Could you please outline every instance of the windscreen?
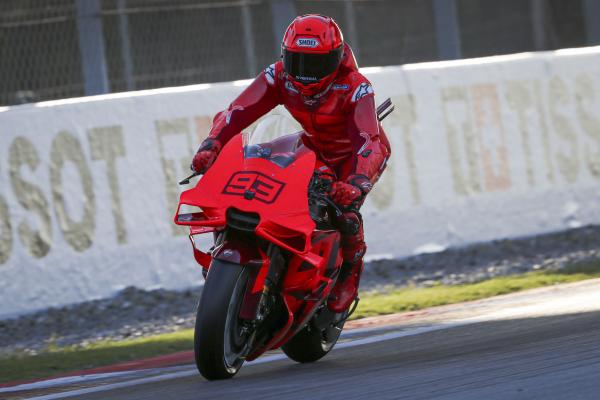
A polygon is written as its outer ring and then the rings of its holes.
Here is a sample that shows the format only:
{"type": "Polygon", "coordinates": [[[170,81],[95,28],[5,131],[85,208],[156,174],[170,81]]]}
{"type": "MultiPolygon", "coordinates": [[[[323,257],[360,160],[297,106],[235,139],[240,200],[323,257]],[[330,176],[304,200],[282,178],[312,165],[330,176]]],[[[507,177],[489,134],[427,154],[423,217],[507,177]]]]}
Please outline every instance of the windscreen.
{"type": "Polygon", "coordinates": [[[297,158],[297,151],[301,145],[298,133],[297,134],[287,135],[266,143],[252,144],[248,142],[244,143],[244,159],[259,158],[265,159],[283,168],[285,168],[292,164],[297,158]]]}
{"type": "Polygon", "coordinates": [[[262,158],[268,160],[281,167],[284,168],[288,167],[296,158],[296,154],[293,152],[278,152],[273,149],[270,143],[260,144],[248,145],[244,147],[244,158],[248,159],[251,158],[262,158]]]}

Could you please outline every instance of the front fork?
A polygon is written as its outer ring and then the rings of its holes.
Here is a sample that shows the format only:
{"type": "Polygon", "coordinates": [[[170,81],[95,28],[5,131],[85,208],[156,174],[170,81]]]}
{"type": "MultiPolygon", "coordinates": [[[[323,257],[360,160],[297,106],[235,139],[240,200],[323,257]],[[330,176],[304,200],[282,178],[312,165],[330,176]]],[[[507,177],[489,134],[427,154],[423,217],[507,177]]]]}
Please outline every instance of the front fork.
{"type": "MultiPolygon", "coordinates": [[[[265,252],[261,251],[262,261],[261,265],[253,270],[247,286],[242,308],[239,317],[245,321],[245,330],[249,335],[241,357],[246,358],[270,340],[274,332],[283,330],[291,324],[293,317],[280,296],[285,271],[286,261],[282,254],[281,249],[272,243],[268,243],[265,252]],[[283,326],[279,327],[282,316],[287,321],[283,326]]],[[[256,259],[254,264],[258,265],[256,259]]]]}
{"type": "Polygon", "coordinates": [[[263,319],[268,309],[270,297],[275,296],[280,291],[285,271],[286,262],[279,247],[271,243],[263,241],[255,236],[243,234],[229,230],[225,230],[215,236],[215,245],[212,251],[212,258],[240,265],[244,268],[250,268],[251,270],[242,308],[239,317],[245,320],[263,319]]]}
{"type": "MultiPolygon", "coordinates": [[[[243,268],[251,269],[239,317],[243,321],[241,334],[248,335],[242,356],[251,360],[263,352],[269,344],[279,342],[288,332],[295,319],[282,293],[282,287],[285,277],[287,260],[282,251],[277,245],[263,240],[255,236],[228,229],[215,232],[215,244],[211,251],[212,258],[240,265],[243,268]]],[[[210,262],[208,266],[203,268],[203,275],[208,275],[210,268],[210,262]]]]}

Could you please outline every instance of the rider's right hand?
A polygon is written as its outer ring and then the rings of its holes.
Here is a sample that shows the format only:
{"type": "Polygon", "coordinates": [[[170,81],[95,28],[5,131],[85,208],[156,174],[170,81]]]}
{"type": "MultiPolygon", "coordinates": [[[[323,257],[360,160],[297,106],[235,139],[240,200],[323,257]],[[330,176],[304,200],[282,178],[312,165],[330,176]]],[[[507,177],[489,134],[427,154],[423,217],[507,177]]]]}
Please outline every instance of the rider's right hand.
{"type": "Polygon", "coordinates": [[[344,207],[348,207],[354,202],[360,199],[363,194],[360,188],[352,184],[339,181],[333,182],[332,188],[329,195],[332,200],[337,204],[344,207]]]}
{"type": "Polygon", "coordinates": [[[198,174],[202,174],[206,172],[215,161],[221,148],[221,145],[219,141],[209,138],[203,141],[192,161],[191,170],[198,174]]]}

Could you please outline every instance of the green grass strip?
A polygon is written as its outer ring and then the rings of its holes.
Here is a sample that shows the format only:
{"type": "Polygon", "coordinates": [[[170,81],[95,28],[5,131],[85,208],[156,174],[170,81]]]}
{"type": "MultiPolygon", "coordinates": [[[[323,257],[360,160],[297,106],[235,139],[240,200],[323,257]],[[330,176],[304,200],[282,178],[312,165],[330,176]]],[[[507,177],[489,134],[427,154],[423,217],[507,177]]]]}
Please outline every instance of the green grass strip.
{"type": "Polygon", "coordinates": [[[82,346],[78,345],[61,347],[49,345],[47,349],[38,355],[17,355],[6,358],[0,359],[0,382],[6,382],[51,376],[72,371],[92,368],[182,351],[193,350],[193,329],[189,329],[176,332],[120,341],[102,341],[82,346]]]}
{"type": "MultiPolygon", "coordinates": [[[[0,382],[4,382],[52,376],[71,371],[90,368],[193,349],[193,331],[189,329],[178,332],[116,342],[112,341],[99,342],[83,346],[56,347],[51,345],[39,355],[16,355],[6,358],[0,359],[0,382]]],[[[367,293],[361,295],[361,301],[353,319],[382,315],[474,300],[540,287],[600,277],[600,261],[595,263],[579,264],[558,272],[532,272],[520,275],[492,278],[478,283],[449,286],[441,285],[424,288],[404,288],[385,293],[367,293]]]]}
{"type": "Polygon", "coordinates": [[[406,311],[420,310],[425,308],[481,299],[520,291],[524,290],[600,277],[600,262],[596,263],[580,264],[558,272],[531,272],[520,275],[498,277],[471,284],[451,285],[453,286],[442,285],[423,288],[404,288],[384,293],[369,293],[361,295],[361,301],[353,317],[359,318],[396,313],[406,311]]]}

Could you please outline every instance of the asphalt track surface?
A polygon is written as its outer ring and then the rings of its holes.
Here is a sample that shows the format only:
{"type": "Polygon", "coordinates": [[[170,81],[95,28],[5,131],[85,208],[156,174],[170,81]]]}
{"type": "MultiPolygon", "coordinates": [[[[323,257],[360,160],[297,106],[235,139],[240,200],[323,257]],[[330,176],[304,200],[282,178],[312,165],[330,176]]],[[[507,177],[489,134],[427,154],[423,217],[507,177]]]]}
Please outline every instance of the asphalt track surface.
{"type": "Polygon", "coordinates": [[[358,335],[365,343],[335,350],[318,363],[301,365],[285,359],[245,366],[233,380],[209,382],[194,374],[178,378],[75,396],[79,399],[305,399],[544,399],[600,399],[600,280],[594,284],[571,285],[569,290],[540,291],[541,296],[520,296],[518,303],[509,301],[492,303],[484,310],[466,307],[459,308],[460,322],[449,322],[447,317],[441,316],[434,322],[403,324],[378,328],[358,335]]]}

